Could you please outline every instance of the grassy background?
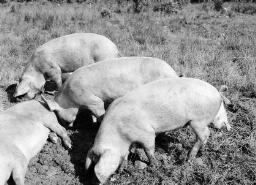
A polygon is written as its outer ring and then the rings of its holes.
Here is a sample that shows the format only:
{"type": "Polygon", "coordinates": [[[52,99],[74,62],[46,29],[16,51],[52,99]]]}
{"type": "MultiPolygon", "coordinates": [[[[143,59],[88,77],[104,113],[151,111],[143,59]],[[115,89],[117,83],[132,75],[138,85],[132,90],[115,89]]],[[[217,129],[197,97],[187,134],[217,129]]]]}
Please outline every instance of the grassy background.
{"type": "MultiPolygon", "coordinates": [[[[127,169],[120,174],[115,174],[109,184],[256,184],[256,127],[255,123],[256,107],[255,101],[256,93],[256,18],[254,5],[229,3],[224,5],[230,12],[213,12],[214,5],[210,3],[206,4],[188,5],[177,10],[175,14],[169,14],[160,11],[156,12],[151,7],[146,7],[139,13],[133,13],[133,5],[126,2],[120,4],[110,1],[94,3],[68,4],[56,4],[45,1],[26,3],[7,3],[0,6],[0,86],[4,88],[17,81],[28,59],[37,47],[51,39],[67,34],[78,32],[93,32],[107,36],[117,45],[124,56],[149,56],[161,58],[169,63],[177,72],[185,76],[198,78],[206,81],[218,88],[225,83],[229,88],[227,96],[234,104],[233,110],[228,112],[229,119],[233,129],[229,132],[211,129],[211,135],[205,149],[198,155],[198,159],[192,164],[186,162],[187,154],[195,141],[195,136],[189,128],[171,132],[156,138],[157,145],[156,156],[162,166],[140,170],[136,169],[131,160],[127,169]]],[[[33,178],[29,171],[26,179],[27,184],[63,184],[63,178],[70,177],[64,184],[83,184],[84,179],[82,167],[85,155],[71,160],[65,152],[65,162],[70,165],[71,171],[60,169],[61,179],[55,181],[43,180],[33,183],[33,178]],[[77,165],[82,168],[74,168],[73,164],[77,165]]],[[[56,164],[40,162],[37,156],[29,170],[33,170],[39,161],[40,165],[56,165],[56,164]]],[[[54,145],[48,144],[43,151],[57,150],[54,145]]],[[[55,174],[49,177],[58,179],[55,174]]],[[[55,159],[56,154],[49,152],[55,159]]],[[[34,169],[33,174],[40,173],[34,169]]]]}

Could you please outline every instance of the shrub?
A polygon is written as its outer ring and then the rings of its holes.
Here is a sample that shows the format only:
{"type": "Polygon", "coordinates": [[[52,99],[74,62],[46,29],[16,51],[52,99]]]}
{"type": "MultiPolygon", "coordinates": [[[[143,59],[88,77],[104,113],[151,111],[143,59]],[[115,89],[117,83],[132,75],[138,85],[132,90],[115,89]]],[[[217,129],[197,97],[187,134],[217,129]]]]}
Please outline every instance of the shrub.
{"type": "Polygon", "coordinates": [[[49,17],[48,15],[44,21],[44,24],[42,28],[44,30],[50,30],[53,25],[54,21],[54,16],[53,15],[49,15],[49,17]]]}
{"type": "Polygon", "coordinates": [[[219,11],[220,11],[224,8],[222,7],[223,5],[223,1],[221,0],[213,0],[214,6],[214,10],[219,11]]]}
{"type": "Polygon", "coordinates": [[[169,2],[170,3],[159,4],[161,5],[156,5],[153,7],[153,11],[159,11],[169,14],[173,13],[177,13],[177,9],[178,9],[177,5],[175,3],[169,2]]]}
{"type": "Polygon", "coordinates": [[[256,4],[254,3],[248,3],[240,2],[238,3],[234,3],[231,8],[233,11],[245,14],[249,14],[252,15],[256,13],[256,4]]]}

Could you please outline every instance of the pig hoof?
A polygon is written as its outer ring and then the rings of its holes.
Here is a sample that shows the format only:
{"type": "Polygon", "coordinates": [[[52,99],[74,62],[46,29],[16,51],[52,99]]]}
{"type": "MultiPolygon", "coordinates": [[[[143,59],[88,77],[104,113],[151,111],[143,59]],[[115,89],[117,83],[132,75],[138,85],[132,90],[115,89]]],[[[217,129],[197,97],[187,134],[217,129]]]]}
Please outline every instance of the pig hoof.
{"type": "Polygon", "coordinates": [[[69,128],[73,128],[74,126],[74,122],[71,122],[68,126],[69,128]]]}
{"type": "Polygon", "coordinates": [[[64,142],[65,148],[66,146],[69,150],[73,148],[72,147],[71,140],[69,139],[65,139],[64,142]]]}
{"type": "Polygon", "coordinates": [[[58,135],[57,137],[56,133],[53,133],[53,132],[49,134],[49,138],[52,143],[57,144],[58,140],[58,135]]]}
{"type": "Polygon", "coordinates": [[[95,125],[97,122],[97,118],[94,116],[92,116],[92,120],[95,125]]]}

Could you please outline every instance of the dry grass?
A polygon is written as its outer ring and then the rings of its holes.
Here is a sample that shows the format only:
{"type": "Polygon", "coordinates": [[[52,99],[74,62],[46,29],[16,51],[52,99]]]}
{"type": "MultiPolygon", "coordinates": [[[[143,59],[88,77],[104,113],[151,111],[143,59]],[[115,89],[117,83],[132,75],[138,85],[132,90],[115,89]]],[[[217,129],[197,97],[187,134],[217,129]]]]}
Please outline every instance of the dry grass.
{"type": "MultiPolygon", "coordinates": [[[[228,132],[211,129],[211,136],[205,149],[194,164],[186,163],[186,156],[196,138],[189,128],[169,133],[157,140],[157,148],[156,155],[161,164],[159,168],[136,170],[130,161],[129,168],[120,174],[115,174],[110,184],[239,184],[252,184],[256,183],[255,171],[256,167],[256,130],[255,124],[256,106],[255,102],[256,92],[256,16],[237,14],[231,17],[202,7],[202,5],[190,5],[185,7],[175,15],[158,12],[149,9],[137,14],[126,12],[127,8],[117,4],[110,6],[101,2],[97,4],[64,4],[60,6],[46,2],[42,3],[35,2],[24,4],[8,4],[0,6],[0,86],[7,86],[17,81],[27,60],[33,52],[36,47],[51,39],[67,34],[77,32],[92,32],[105,35],[115,42],[125,56],[153,56],[166,60],[178,72],[186,76],[199,78],[211,83],[218,88],[224,83],[230,87],[227,95],[235,104],[234,111],[228,113],[230,122],[232,126],[232,131],[228,132]],[[109,16],[102,17],[101,10],[107,10],[109,16]]],[[[72,175],[72,179],[82,178],[82,169],[72,175]]],[[[79,158],[71,163],[83,165],[79,158]]],[[[80,184],[78,179],[75,184],[80,184]]]]}

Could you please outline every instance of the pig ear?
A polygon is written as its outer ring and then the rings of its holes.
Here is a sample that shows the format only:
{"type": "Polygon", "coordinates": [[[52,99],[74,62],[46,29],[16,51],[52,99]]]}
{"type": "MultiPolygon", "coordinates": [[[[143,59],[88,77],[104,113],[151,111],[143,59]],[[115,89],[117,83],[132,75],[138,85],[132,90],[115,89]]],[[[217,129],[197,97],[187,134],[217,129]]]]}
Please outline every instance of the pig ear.
{"type": "Polygon", "coordinates": [[[59,110],[60,108],[60,107],[56,102],[52,100],[47,100],[41,93],[41,98],[43,101],[48,107],[50,111],[59,110]]]}
{"type": "Polygon", "coordinates": [[[13,96],[16,97],[23,95],[29,92],[30,89],[29,84],[27,81],[21,81],[17,86],[15,92],[13,96]]]}
{"type": "Polygon", "coordinates": [[[62,81],[63,83],[70,77],[72,73],[71,72],[69,73],[62,73],[61,75],[62,81]]]}
{"type": "Polygon", "coordinates": [[[106,151],[100,158],[98,162],[95,166],[94,171],[97,178],[100,182],[102,184],[104,184],[112,174],[116,171],[119,166],[120,162],[120,156],[117,155],[112,152],[108,151],[106,151]]]}

